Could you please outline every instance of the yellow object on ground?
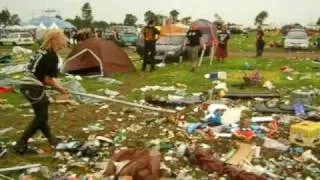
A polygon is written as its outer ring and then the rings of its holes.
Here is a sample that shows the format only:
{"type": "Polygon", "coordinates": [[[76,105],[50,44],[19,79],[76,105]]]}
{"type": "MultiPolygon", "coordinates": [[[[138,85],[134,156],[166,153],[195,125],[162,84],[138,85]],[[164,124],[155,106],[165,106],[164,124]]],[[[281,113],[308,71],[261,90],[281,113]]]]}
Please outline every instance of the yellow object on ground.
{"type": "Polygon", "coordinates": [[[303,121],[303,122],[295,124],[290,127],[290,134],[289,141],[293,143],[302,146],[314,147],[318,145],[320,145],[320,123],[318,123],[310,121],[303,121]]]}

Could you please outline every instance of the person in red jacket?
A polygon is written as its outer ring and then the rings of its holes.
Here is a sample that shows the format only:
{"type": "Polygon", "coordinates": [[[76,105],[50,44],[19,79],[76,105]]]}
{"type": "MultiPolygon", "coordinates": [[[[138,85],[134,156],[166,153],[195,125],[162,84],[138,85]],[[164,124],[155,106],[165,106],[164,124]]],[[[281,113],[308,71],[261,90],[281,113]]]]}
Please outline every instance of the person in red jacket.
{"type": "Polygon", "coordinates": [[[218,62],[224,62],[225,58],[228,56],[227,45],[228,47],[228,41],[230,37],[228,33],[227,32],[225,27],[223,27],[220,33],[219,32],[217,36],[218,42],[217,49],[215,55],[217,58],[218,62]]]}

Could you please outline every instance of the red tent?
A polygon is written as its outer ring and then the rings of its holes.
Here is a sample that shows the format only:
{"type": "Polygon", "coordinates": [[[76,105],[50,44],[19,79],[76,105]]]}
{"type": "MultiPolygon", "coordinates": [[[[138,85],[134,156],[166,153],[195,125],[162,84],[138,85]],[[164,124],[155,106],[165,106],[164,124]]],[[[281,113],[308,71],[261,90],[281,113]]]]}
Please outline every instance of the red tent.
{"type": "Polygon", "coordinates": [[[104,76],[114,73],[128,72],[135,70],[134,66],[126,53],[117,45],[113,42],[97,38],[92,38],[86,40],[82,42],[76,47],[73,50],[70,54],[68,58],[64,63],[63,72],[74,74],[100,74],[104,76]]]}

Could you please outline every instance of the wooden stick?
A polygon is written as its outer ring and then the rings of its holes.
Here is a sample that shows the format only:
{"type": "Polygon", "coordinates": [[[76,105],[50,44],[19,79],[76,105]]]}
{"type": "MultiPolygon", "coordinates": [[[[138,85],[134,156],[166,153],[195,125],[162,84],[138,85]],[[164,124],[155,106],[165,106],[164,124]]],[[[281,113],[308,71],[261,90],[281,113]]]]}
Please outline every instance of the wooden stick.
{"type": "Polygon", "coordinates": [[[1,174],[0,175],[0,179],[11,180],[15,180],[12,178],[8,177],[1,174]]]}
{"type": "Polygon", "coordinates": [[[210,61],[210,65],[212,65],[214,56],[215,46],[216,45],[212,44],[211,53],[210,61]]]}
{"type": "Polygon", "coordinates": [[[42,165],[40,164],[30,164],[32,165],[19,166],[7,168],[2,168],[0,169],[0,173],[5,172],[20,170],[22,170],[32,168],[40,167],[42,165]]]}
{"type": "Polygon", "coordinates": [[[198,66],[199,68],[201,66],[203,59],[206,48],[203,48],[201,53],[200,60],[198,66]]]}
{"type": "Polygon", "coordinates": [[[139,104],[126,101],[115,99],[104,96],[97,95],[93,94],[81,93],[82,92],[68,91],[72,94],[77,95],[99,99],[109,101],[123,104],[140,108],[142,108],[154,111],[164,112],[171,113],[176,113],[176,111],[174,110],[159,108],[149,106],[141,105],[139,104]]]}

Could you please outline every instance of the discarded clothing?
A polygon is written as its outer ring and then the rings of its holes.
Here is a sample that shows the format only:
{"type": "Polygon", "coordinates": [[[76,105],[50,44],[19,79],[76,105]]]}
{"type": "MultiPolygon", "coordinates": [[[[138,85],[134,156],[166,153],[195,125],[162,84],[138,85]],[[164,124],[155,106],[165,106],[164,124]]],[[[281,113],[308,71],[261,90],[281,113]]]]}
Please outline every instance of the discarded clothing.
{"type": "Polygon", "coordinates": [[[209,172],[213,172],[214,171],[218,173],[218,175],[222,176],[226,173],[231,179],[240,180],[267,180],[264,177],[251,173],[245,171],[224,163],[215,157],[214,158],[213,152],[210,152],[210,150],[199,147],[196,147],[194,151],[188,154],[189,158],[189,159],[192,163],[197,165],[202,169],[209,172]]]}
{"type": "Polygon", "coordinates": [[[118,178],[122,176],[131,176],[133,180],[152,180],[160,178],[160,162],[161,156],[160,152],[156,150],[138,149],[130,149],[124,150],[119,152],[115,154],[109,162],[106,170],[104,174],[106,176],[114,176],[118,178]],[[121,162],[123,162],[120,168],[115,166],[121,162]]]}

